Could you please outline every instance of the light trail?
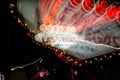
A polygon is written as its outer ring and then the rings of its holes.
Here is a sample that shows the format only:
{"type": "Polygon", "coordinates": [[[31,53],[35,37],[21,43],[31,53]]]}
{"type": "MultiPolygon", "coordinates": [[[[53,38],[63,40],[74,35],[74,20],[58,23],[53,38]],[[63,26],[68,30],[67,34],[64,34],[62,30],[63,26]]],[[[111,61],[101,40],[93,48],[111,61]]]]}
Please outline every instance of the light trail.
{"type": "Polygon", "coordinates": [[[32,1],[32,0],[28,2],[27,0],[21,0],[22,3],[21,4],[17,3],[19,4],[18,10],[19,8],[20,13],[22,13],[24,18],[29,22],[28,25],[30,25],[29,28],[36,29],[35,31],[36,31],[35,35],[33,39],[38,42],[44,43],[54,47],[58,48],[62,50],[66,50],[68,51],[70,55],[79,55],[74,57],[81,58],[83,58],[81,56],[85,57],[86,58],[94,57],[95,56],[109,53],[114,51],[119,50],[120,46],[120,30],[119,26],[120,20],[120,6],[118,6],[116,2],[110,3],[109,0],[62,0],[39,0],[39,3],[32,1]],[[36,16],[40,17],[35,21],[40,21],[40,24],[35,23],[34,17],[30,17],[32,13],[33,15],[36,8],[39,8],[39,12],[36,16]],[[22,12],[20,6],[20,5],[24,5],[22,12]],[[31,7],[31,10],[26,11],[28,7],[31,7]],[[94,51],[87,50],[88,48],[89,46],[89,49],[94,49],[94,51]],[[30,19],[27,17],[25,17],[29,15],[30,19]],[[36,26],[36,25],[33,24],[37,24],[37,27],[33,27],[36,26]],[[35,6],[35,4],[39,5],[37,6],[35,6]],[[76,39],[77,37],[77,41],[76,39]]]}

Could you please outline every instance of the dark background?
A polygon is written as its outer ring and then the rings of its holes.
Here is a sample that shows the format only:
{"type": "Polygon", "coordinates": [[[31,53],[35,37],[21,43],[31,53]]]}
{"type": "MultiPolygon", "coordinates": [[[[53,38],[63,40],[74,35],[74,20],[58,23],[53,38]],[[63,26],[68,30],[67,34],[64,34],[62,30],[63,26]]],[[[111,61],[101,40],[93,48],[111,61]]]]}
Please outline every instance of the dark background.
{"type": "MultiPolygon", "coordinates": [[[[1,8],[0,15],[0,20],[1,26],[0,24],[1,30],[1,47],[0,51],[1,49],[0,56],[0,70],[2,70],[4,72],[8,71],[13,67],[17,66],[18,65],[24,65],[24,64],[32,62],[39,58],[43,58],[44,62],[49,65],[48,63],[50,62],[51,65],[52,61],[56,61],[51,59],[55,58],[56,60],[56,57],[54,56],[54,52],[52,50],[44,48],[45,47],[39,46],[33,43],[31,38],[25,33],[27,33],[26,29],[25,29],[20,25],[17,23],[17,18],[14,18],[14,15],[15,17],[17,13],[11,14],[10,11],[11,10],[10,7],[10,3],[15,4],[17,0],[2,0],[4,1],[0,1],[1,6],[0,10],[1,8]]],[[[15,9],[13,9],[13,10],[17,10],[15,9]]]]}
{"type": "MultiPolygon", "coordinates": [[[[17,23],[17,18],[13,18],[16,17],[17,12],[16,12],[13,14],[10,13],[10,10],[13,10],[9,8],[9,4],[11,3],[16,4],[16,1],[18,0],[9,0],[7,1],[2,1],[1,6],[2,11],[0,12],[3,14],[0,14],[1,16],[1,41],[2,39],[1,44],[1,53],[2,57],[1,55],[0,57],[3,61],[1,62],[5,61],[8,65],[12,63],[14,64],[15,63],[24,62],[25,58],[31,57],[31,59],[34,57],[39,57],[37,58],[44,56],[45,58],[46,53],[50,52],[49,51],[47,48],[47,51],[44,47],[40,46],[37,45],[33,43],[31,38],[27,35],[27,30],[22,27],[22,26],[17,23]]],[[[12,9],[15,10],[17,9],[12,9]]]]}
{"type": "MultiPolygon", "coordinates": [[[[32,42],[31,38],[29,38],[26,34],[26,30],[20,25],[18,25],[16,19],[14,19],[10,12],[9,4],[13,2],[14,3],[16,3],[17,0],[4,0],[4,1],[0,1],[1,2],[2,2],[1,5],[0,10],[1,8],[0,15],[0,20],[1,26],[0,24],[1,30],[1,35],[0,39],[1,39],[0,63],[0,72],[8,76],[11,68],[16,66],[18,65],[22,65],[33,61],[41,57],[43,60],[44,62],[39,66],[43,65],[49,67],[57,64],[58,65],[61,67],[57,67],[59,71],[60,70],[61,70],[61,73],[60,71],[57,72],[61,75],[57,76],[62,78],[58,78],[64,80],[65,80],[66,76],[67,78],[68,76],[62,73],[62,69],[64,71],[67,73],[71,67],[72,66],[66,66],[66,64],[62,63],[61,62],[56,56],[55,56],[53,51],[37,45],[32,42]],[[67,68],[67,70],[64,69],[67,68]],[[62,68],[61,66],[62,64],[62,68]]],[[[88,72],[96,78],[94,79],[89,79],[92,80],[120,80],[120,57],[116,56],[113,57],[113,58],[104,62],[96,63],[92,63],[94,64],[88,65],[88,66],[81,69],[82,68],[77,68],[80,73],[81,76],[83,77],[87,77],[89,78],[90,76],[88,72]],[[102,66],[103,68],[100,67],[102,66]]],[[[34,68],[30,70],[33,71],[36,69],[34,68]]],[[[57,77],[56,80],[58,80],[57,77]]]]}

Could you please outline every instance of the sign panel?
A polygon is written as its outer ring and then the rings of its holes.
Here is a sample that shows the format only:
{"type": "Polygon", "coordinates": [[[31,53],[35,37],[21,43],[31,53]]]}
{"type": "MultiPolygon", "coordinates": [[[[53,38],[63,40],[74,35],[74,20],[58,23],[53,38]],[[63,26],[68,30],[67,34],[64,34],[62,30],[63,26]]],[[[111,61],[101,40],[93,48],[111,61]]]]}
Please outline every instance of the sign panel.
{"type": "Polygon", "coordinates": [[[120,27],[119,23],[120,23],[119,17],[120,11],[120,7],[115,3],[111,4],[109,1],[105,0],[101,0],[96,1],[92,0],[46,0],[18,0],[17,7],[19,13],[23,16],[24,20],[24,21],[28,23],[28,29],[32,29],[36,31],[34,38],[36,41],[45,44],[67,51],[69,55],[73,56],[76,58],[81,58],[86,59],[105,54],[119,50],[120,50],[120,27]]]}

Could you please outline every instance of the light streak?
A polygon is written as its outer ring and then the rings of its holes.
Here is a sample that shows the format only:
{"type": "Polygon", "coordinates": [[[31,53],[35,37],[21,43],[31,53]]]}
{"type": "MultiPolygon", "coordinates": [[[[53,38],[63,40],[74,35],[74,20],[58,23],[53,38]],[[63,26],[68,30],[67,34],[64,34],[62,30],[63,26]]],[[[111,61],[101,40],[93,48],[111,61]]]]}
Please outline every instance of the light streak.
{"type": "Polygon", "coordinates": [[[32,65],[38,62],[38,60],[40,64],[42,62],[42,58],[40,58],[38,59],[33,62],[26,64],[22,66],[18,66],[10,69],[12,70],[10,71],[13,71],[17,69],[21,69],[28,66],[32,65]]]}
{"type": "MultiPolygon", "coordinates": [[[[120,7],[115,5],[115,2],[111,4],[107,1],[109,0],[96,0],[98,1],[92,0],[47,0],[39,0],[39,3],[35,2],[39,5],[39,14],[40,24],[38,24],[35,28],[37,32],[35,34],[33,39],[38,42],[46,44],[69,52],[68,54],[76,57],[77,58],[88,58],[93,57],[114,51],[120,47],[119,38],[120,35],[119,30],[120,30],[118,26],[120,22],[120,7]],[[72,41],[72,37],[77,37],[78,39],[78,41],[72,41]],[[67,39],[65,38],[70,37],[67,39]],[[64,40],[62,39],[63,37],[64,39],[64,40]],[[90,48],[87,47],[89,46],[90,48]]],[[[27,10],[24,14],[24,12],[28,6],[31,6],[28,3],[26,8],[25,6],[23,9],[23,15],[26,16],[26,15],[28,13],[27,10]]],[[[28,17],[24,17],[27,18],[28,22],[30,22],[32,21],[32,17],[30,20],[28,17]]],[[[34,23],[30,29],[34,29],[34,23]]],[[[21,20],[18,20],[19,23],[21,23],[21,20]]],[[[35,12],[31,12],[32,15],[35,12]]],[[[24,2],[24,0],[23,0],[23,4],[24,2]]],[[[27,15],[27,16],[31,16],[29,15],[27,15]]]]}

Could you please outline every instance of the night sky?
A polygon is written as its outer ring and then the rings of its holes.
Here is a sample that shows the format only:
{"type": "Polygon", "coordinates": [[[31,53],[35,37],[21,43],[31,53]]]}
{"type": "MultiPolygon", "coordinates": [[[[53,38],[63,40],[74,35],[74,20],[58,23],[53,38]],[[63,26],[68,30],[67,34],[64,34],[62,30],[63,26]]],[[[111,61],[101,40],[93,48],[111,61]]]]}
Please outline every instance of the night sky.
{"type": "MultiPolygon", "coordinates": [[[[5,71],[6,71],[11,67],[18,65],[20,65],[31,62],[41,57],[42,59],[43,57],[44,62],[47,66],[57,64],[58,61],[59,63],[59,59],[55,56],[53,51],[37,45],[32,42],[31,38],[28,37],[26,33],[26,31],[20,24],[19,26],[14,18],[13,20],[13,17],[10,12],[9,5],[10,0],[7,0],[9,1],[4,0],[1,4],[2,5],[0,9],[2,8],[2,11],[0,12],[1,20],[0,18],[1,26],[0,25],[2,31],[0,40],[1,39],[3,41],[1,41],[0,64],[0,70],[5,71]]],[[[94,63],[86,68],[92,73],[99,78],[101,76],[106,78],[102,80],[120,80],[120,57],[114,57],[110,60],[105,62],[99,63],[94,63]],[[100,67],[102,65],[103,67],[102,71],[100,67]]],[[[15,2],[17,0],[11,0],[11,1],[15,2]]]]}
{"type": "Polygon", "coordinates": [[[25,64],[25,63],[33,61],[41,57],[42,58],[46,59],[44,60],[49,60],[50,62],[49,58],[51,59],[50,57],[54,54],[52,50],[47,49],[41,46],[39,46],[33,43],[31,38],[27,36],[27,34],[25,33],[27,33],[26,29],[25,29],[20,25],[17,24],[17,20],[12,17],[15,16],[10,13],[10,9],[9,6],[10,2],[14,2],[15,4],[16,0],[10,0],[12,1],[8,0],[10,1],[3,1],[2,4],[3,5],[2,8],[1,16],[2,20],[1,18],[2,23],[1,27],[5,29],[2,29],[1,38],[2,42],[1,40],[2,47],[1,45],[2,50],[1,48],[1,54],[0,58],[2,65],[0,65],[2,67],[6,66],[5,67],[13,65],[15,66],[21,64],[25,64]]]}

